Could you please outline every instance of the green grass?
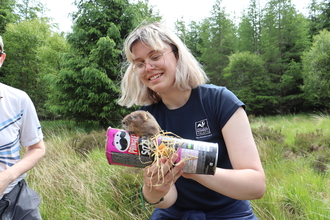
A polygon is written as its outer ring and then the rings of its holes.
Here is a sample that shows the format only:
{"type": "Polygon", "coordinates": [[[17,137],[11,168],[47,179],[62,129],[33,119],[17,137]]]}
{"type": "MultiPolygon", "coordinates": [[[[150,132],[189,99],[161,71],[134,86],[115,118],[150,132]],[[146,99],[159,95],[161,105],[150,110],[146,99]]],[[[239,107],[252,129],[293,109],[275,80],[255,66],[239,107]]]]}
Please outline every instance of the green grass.
{"type": "Polygon", "coordinates": [[[31,173],[28,177],[29,185],[39,193],[42,199],[42,203],[40,209],[44,220],[51,219],[57,220],[74,219],[112,219],[116,220],[137,219],[146,219],[152,210],[141,212],[138,191],[138,187],[141,185],[140,170],[130,169],[117,166],[110,166],[107,161],[105,155],[105,151],[98,148],[92,150],[85,155],[78,154],[72,146],[72,136],[76,137],[79,136],[85,137],[85,133],[63,130],[62,135],[54,134],[47,130],[48,135],[45,139],[47,147],[47,153],[45,157],[31,173]]]}
{"type": "Polygon", "coordinates": [[[281,132],[281,133],[285,135],[285,139],[288,144],[294,145],[295,137],[296,133],[301,133],[314,132],[317,130],[322,130],[325,134],[330,135],[330,116],[320,113],[318,114],[313,114],[293,115],[279,116],[267,117],[263,117],[253,118],[251,121],[251,128],[255,128],[259,127],[263,125],[281,132]]]}
{"type": "MultiPolygon", "coordinates": [[[[29,173],[28,178],[29,185],[39,193],[42,199],[40,209],[44,220],[88,219],[127,220],[135,219],[140,220],[147,220],[152,211],[150,206],[147,211],[142,210],[138,193],[138,189],[142,182],[141,170],[137,169],[117,166],[110,166],[106,159],[103,142],[105,141],[105,131],[87,133],[82,129],[76,129],[73,124],[63,121],[56,122],[42,122],[47,148],[47,153],[44,159],[29,173]],[[78,148],[85,149],[80,152],[78,148]]],[[[326,115],[297,115],[251,118],[251,124],[267,178],[267,191],[262,199],[250,201],[254,211],[259,218],[264,220],[271,219],[285,220],[298,219],[323,220],[330,219],[330,160],[330,117],[326,115]]]]}
{"type": "Polygon", "coordinates": [[[259,150],[267,178],[267,190],[265,196],[259,200],[252,201],[253,208],[260,219],[300,219],[321,220],[330,219],[330,137],[330,117],[327,115],[292,115],[288,116],[283,116],[252,118],[251,124],[259,150]],[[321,161],[324,169],[316,169],[315,163],[321,161]],[[315,149],[311,147],[316,145],[320,147],[315,149]]]}

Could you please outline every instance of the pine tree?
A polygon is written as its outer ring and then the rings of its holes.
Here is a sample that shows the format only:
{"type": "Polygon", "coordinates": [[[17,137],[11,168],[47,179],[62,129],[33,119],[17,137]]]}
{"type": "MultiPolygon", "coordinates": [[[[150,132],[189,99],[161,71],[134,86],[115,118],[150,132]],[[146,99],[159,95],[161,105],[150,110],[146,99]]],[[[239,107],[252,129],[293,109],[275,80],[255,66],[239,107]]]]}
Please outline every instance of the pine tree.
{"type": "Polygon", "coordinates": [[[54,96],[50,99],[48,104],[55,113],[60,114],[68,118],[72,118],[79,122],[95,122],[104,127],[110,126],[116,126],[120,121],[123,115],[127,114],[127,110],[119,106],[116,101],[119,96],[119,83],[123,61],[122,52],[122,48],[123,40],[134,27],[141,21],[146,18],[153,19],[160,19],[157,16],[153,17],[152,10],[146,10],[146,3],[141,2],[131,5],[128,0],[92,0],[84,1],[76,2],[78,10],[73,16],[73,32],[68,35],[68,41],[73,50],[65,56],[63,65],[61,70],[59,76],[54,79],[53,84],[54,96]]]}
{"type": "Polygon", "coordinates": [[[302,14],[298,13],[290,0],[270,0],[267,4],[264,13],[264,17],[262,21],[262,25],[261,46],[263,59],[266,61],[266,68],[269,74],[271,75],[274,85],[277,85],[278,107],[277,105],[278,111],[288,111],[293,109],[293,103],[296,107],[302,104],[303,101],[301,96],[302,92],[300,89],[301,83],[302,85],[300,58],[304,50],[309,47],[308,32],[308,26],[306,18],[302,14]]]}
{"type": "Polygon", "coordinates": [[[201,53],[200,61],[205,65],[207,74],[208,74],[212,83],[218,85],[225,85],[225,81],[223,77],[223,69],[226,68],[229,62],[228,56],[236,51],[237,45],[236,27],[232,21],[229,18],[228,14],[226,14],[225,10],[221,5],[221,0],[217,0],[213,8],[210,18],[206,18],[202,23],[201,28],[201,36],[202,42],[200,47],[201,53]]]}

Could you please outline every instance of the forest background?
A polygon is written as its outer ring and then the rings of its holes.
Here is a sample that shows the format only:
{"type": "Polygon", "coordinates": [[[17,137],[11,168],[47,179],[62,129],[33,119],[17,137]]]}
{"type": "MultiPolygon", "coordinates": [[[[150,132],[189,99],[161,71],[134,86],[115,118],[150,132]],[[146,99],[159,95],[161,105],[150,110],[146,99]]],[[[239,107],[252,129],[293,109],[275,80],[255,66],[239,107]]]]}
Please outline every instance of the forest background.
{"type": "MultiPolygon", "coordinates": [[[[18,2],[11,0],[2,0],[0,7],[0,34],[4,40],[7,59],[0,71],[0,81],[26,91],[35,103],[40,119],[44,120],[55,119],[67,119],[91,124],[102,127],[117,126],[123,116],[133,109],[122,108],[117,103],[120,91],[119,86],[121,77],[126,65],[122,50],[123,41],[126,35],[143,21],[161,21],[159,13],[149,6],[147,1],[132,2],[125,0],[113,0],[74,1],[78,11],[72,13],[73,27],[70,33],[60,33],[45,14],[46,9],[38,0],[22,0],[18,2]]],[[[248,114],[258,116],[319,111],[326,111],[330,106],[330,1],[326,0],[321,1],[311,0],[307,15],[298,12],[290,0],[269,0],[262,9],[259,0],[251,0],[248,9],[242,12],[239,23],[234,22],[221,4],[221,0],[216,0],[210,16],[198,22],[192,21],[186,24],[182,19],[175,22],[175,30],[191,51],[202,64],[210,79],[210,83],[229,88],[246,104],[248,114]]]]}
{"type": "MultiPolygon", "coordinates": [[[[119,127],[122,117],[134,109],[123,108],[116,103],[120,93],[120,79],[126,65],[122,50],[123,41],[130,31],[144,21],[158,21],[162,19],[158,12],[148,5],[148,1],[108,0],[76,0],[77,11],[72,13],[73,27],[70,33],[61,33],[46,15],[47,10],[38,0],[0,0],[0,32],[5,44],[6,61],[0,69],[0,81],[26,91],[34,102],[41,120],[47,146],[47,156],[28,174],[28,182],[42,197],[40,209],[44,219],[147,219],[153,207],[147,207],[148,211],[142,210],[138,190],[142,183],[141,172],[117,166],[109,166],[104,155],[105,132],[108,126],[119,127]]],[[[258,0],[250,0],[250,6],[241,14],[239,23],[234,22],[223,7],[220,0],[216,0],[210,16],[198,22],[177,20],[175,24],[175,31],[202,64],[210,79],[210,83],[228,87],[245,103],[255,138],[267,177],[267,192],[263,199],[252,201],[253,210],[260,219],[329,219],[329,207],[330,120],[328,112],[330,103],[330,0],[319,1],[311,0],[308,14],[298,12],[290,0],[269,0],[262,9],[258,0]]]]}

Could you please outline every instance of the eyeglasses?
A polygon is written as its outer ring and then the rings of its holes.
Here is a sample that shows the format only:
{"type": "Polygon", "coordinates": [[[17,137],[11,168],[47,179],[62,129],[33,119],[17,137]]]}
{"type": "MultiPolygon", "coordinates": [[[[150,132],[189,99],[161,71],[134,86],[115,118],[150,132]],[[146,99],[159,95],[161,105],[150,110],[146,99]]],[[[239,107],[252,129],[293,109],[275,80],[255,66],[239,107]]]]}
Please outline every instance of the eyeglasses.
{"type": "Polygon", "coordinates": [[[137,62],[133,64],[133,70],[139,74],[143,74],[145,71],[146,63],[148,62],[150,66],[154,67],[152,68],[160,69],[162,68],[164,64],[164,60],[163,56],[164,56],[174,51],[170,51],[162,54],[160,53],[154,54],[147,59],[143,62],[137,62]]]}

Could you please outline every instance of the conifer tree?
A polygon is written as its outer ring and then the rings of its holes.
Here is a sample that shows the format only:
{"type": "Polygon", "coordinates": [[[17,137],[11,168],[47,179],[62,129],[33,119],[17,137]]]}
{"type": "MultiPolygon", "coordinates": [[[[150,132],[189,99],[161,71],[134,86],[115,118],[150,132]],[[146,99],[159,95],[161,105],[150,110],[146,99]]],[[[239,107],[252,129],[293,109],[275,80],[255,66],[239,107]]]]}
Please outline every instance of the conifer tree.
{"type": "Polygon", "coordinates": [[[153,12],[147,8],[146,2],[140,2],[136,4],[130,4],[128,0],[81,0],[76,2],[78,10],[73,16],[73,32],[68,35],[67,39],[72,48],[71,52],[65,55],[63,65],[61,70],[59,76],[53,79],[53,90],[55,95],[50,99],[48,105],[55,113],[63,115],[67,118],[71,118],[79,122],[85,122],[96,123],[104,127],[111,126],[115,126],[120,123],[122,116],[127,114],[127,110],[119,106],[116,101],[119,96],[119,82],[123,63],[122,48],[123,40],[134,27],[138,25],[140,21],[147,19],[160,19],[157,16],[153,17],[153,12]]]}

